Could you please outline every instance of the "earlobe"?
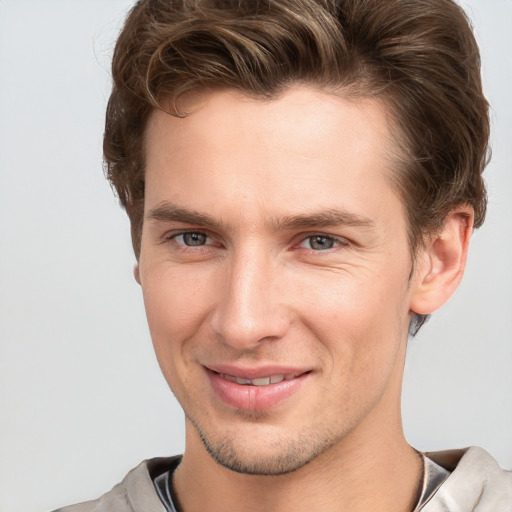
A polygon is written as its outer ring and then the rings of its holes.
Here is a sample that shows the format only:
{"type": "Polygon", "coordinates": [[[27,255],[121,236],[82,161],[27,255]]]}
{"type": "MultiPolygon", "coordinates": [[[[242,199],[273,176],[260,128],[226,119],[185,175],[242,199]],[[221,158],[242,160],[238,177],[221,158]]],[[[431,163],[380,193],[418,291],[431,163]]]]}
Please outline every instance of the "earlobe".
{"type": "Polygon", "coordinates": [[[455,209],[447,215],[443,228],[428,241],[418,256],[414,277],[414,287],[411,297],[410,311],[417,314],[427,315],[443,306],[453,294],[461,281],[465,268],[470,239],[473,227],[474,214],[472,208],[467,206],[462,206],[455,209]]]}
{"type": "Polygon", "coordinates": [[[141,285],[139,263],[137,262],[134,266],[133,270],[133,274],[136,281],[139,285],[141,285]]]}

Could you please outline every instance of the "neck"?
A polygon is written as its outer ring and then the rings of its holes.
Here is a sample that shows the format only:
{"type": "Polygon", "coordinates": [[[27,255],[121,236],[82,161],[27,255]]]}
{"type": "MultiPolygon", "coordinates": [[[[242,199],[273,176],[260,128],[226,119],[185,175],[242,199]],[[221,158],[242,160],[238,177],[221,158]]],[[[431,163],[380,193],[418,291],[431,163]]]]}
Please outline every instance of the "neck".
{"type": "Polygon", "coordinates": [[[187,425],[187,448],[181,465],[175,473],[173,481],[181,512],[224,512],[228,510],[243,510],[249,512],[268,512],[321,510],[325,512],[335,511],[366,512],[370,510],[382,512],[411,512],[416,504],[422,471],[422,463],[416,452],[405,441],[400,425],[389,425],[383,430],[381,425],[379,437],[368,437],[372,428],[361,429],[348,435],[340,442],[298,470],[287,474],[275,476],[265,476],[238,474],[219,465],[207,453],[192,426],[187,425]]]}

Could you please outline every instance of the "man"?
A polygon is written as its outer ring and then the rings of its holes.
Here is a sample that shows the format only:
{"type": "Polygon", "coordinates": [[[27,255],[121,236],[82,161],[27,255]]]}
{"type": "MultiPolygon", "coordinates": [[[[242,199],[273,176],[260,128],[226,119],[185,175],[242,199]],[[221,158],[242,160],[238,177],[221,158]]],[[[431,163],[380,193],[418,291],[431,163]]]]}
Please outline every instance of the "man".
{"type": "Polygon", "coordinates": [[[137,263],[135,277],[142,287],[151,335],[162,371],[186,415],[186,448],[182,457],[147,461],[129,473],[125,480],[98,500],[71,507],[66,511],[332,510],[369,511],[512,511],[512,474],[500,470],[492,458],[481,449],[421,455],[406,442],[401,426],[400,397],[407,338],[454,293],[462,277],[472,228],[481,226],[485,215],[485,189],[481,175],[487,160],[488,106],[481,89],[478,50],[463,11],[450,0],[366,0],[194,1],[174,2],[150,0],[138,2],[129,15],[116,47],[113,64],[114,86],[108,107],[104,147],[109,177],[129,215],[137,263]]]}

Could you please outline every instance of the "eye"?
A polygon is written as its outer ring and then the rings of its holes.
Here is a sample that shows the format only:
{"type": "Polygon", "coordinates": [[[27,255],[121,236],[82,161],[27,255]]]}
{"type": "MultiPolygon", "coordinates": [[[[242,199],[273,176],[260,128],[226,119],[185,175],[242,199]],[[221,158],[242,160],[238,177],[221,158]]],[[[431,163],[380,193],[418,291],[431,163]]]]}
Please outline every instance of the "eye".
{"type": "Polygon", "coordinates": [[[338,246],[343,245],[341,241],[333,237],[325,235],[313,235],[309,236],[301,242],[300,247],[311,249],[315,251],[322,251],[331,249],[338,246]]]}
{"type": "Polygon", "coordinates": [[[171,238],[179,244],[191,247],[203,246],[208,242],[209,238],[206,234],[199,232],[186,232],[171,236],[173,237],[171,238]]]}

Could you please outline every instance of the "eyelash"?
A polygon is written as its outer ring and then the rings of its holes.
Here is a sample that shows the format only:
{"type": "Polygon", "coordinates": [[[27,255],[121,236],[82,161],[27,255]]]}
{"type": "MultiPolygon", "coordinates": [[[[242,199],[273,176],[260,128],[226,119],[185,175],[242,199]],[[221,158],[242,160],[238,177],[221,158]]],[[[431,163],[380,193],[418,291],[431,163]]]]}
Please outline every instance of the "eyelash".
{"type": "Polygon", "coordinates": [[[317,239],[323,239],[333,243],[332,247],[323,249],[313,249],[312,247],[306,248],[315,253],[327,252],[332,249],[336,249],[341,247],[345,247],[349,245],[349,243],[347,239],[334,236],[322,233],[315,233],[313,234],[309,234],[300,241],[299,247],[302,247],[302,245],[309,240],[311,246],[311,241],[316,238],[317,239]]]}
{"type": "MultiPolygon", "coordinates": [[[[326,253],[341,247],[346,247],[350,245],[350,243],[347,239],[323,233],[314,233],[305,235],[303,235],[299,242],[295,247],[302,248],[310,251],[313,253],[326,253]],[[311,246],[311,242],[314,238],[327,240],[328,242],[332,242],[332,246],[325,249],[313,249],[311,246]],[[303,247],[302,244],[306,243],[309,239],[310,243],[310,247],[303,247]]],[[[195,251],[205,247],[207,241],[212,238],[207,233],[200,231],[181,231],[183,232],[173,233],[166,236],[164,242],[167,243],[175,243],[181,247],[181,250],[195,251]],[[178,237],[184,237],[187,235],[198,235],[205,238],[205,242],[203,244],[195,245],[189,245],[184,242],[177,242],[178,237]]]]}
{"type": "Polygon", "coordinates": [[[196,244],[198,245],[190,244],[185,244],[187,243],[179,244],[189,247],[196,247],[205,245],[206,242],[210,237],[205,233],[197,231],[189,231],[187,232],[183,232],[172,235],[167,238],[167,240],[175,240],[180,237],[184,239],[187,235],[192,236],[197,235],[195,236],[204,237],[204,240],[205,239],[203,244],[196,244]]]}
{"type": "Polygon", "coordinates": [[[201,250],[205,251],[205,246],[210,239],[210,244],[212,239],[207,233],[200,231],[188,231],[184,231],[167,234],[164,238],[163,243],[177,246],[179,251],[186,252],[197,252],[201,250]],[[205,238],[205,243],[200,245],[188,245],[182,240],[182,243],[176,240],[181,237],[183,239],[186,235],[198,235],[205,238]]]}

